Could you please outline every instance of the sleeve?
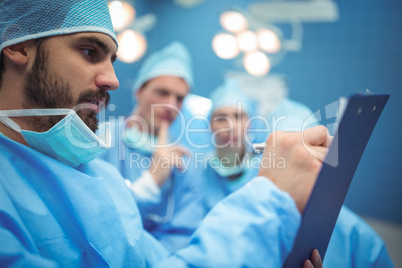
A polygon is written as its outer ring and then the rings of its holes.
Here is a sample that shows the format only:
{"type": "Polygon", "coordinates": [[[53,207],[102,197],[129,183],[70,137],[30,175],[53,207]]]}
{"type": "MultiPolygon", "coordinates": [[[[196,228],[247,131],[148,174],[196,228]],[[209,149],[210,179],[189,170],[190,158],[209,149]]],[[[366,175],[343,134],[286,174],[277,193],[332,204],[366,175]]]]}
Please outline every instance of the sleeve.
{"type": "Polygon", "coordinates": [[[28,250],[17,238],[17,237],[8,230],[0,226],[0,259],[1,267],[37,267],[44,268],[57,267],[56,263],[50,260],[44,258],[37,253],[28,250]]]}
{"type": "Polygon", "coordinates": [[[193,163],[188,162],[187,167],[183,172],[176,169],[173,172],[168,182],[170,183],[163,186],[162,191],[162,200],[161,205],[145,203],[137,203],[143,218],[144,227],[154,236],[172,253],[188,245],[191,236],[202,221],[205,215],[205,210],[201,202],[203,194],[203,183],[201,173],[193,165],[193,163]],[[154,211],[151,210],[157,207],[154,211]]]}
{"type": "Polygon", "coordinates": [[[0,267],[36,267],[40,268],[57,267],[56,263],[41,256],[34,245],[32,239],[28,236],[20,218],[12,215],[16,215],[15,210],[14,212],[12,202],[8,199],[6,194],[0,186],[0,202],[1,206],[0,211],[0,267]],[[3,208],[9,208],[8,210],[3,208]]]}
{"type": "Polygon", "coordinates": [[[384,243],[375,231],[362,219],[348,208],[343,206],[338,217],[324,260],[324,267],[354,267],[358,268],[375,267],[394,267],[388,254],[384,243]]]}
{"type": "Polygon", "coordinates": [[[131,183],[128,179],[126,181],[133,194],[136,201],[139,202],[144,202],[159,203],[161,200],[161,190],[152,177],[151,173],[147,170],[145,170],[138,179],[131,183]]]}
{"type": "Polygon", "coordinates": [[[292,198],[286,193],[280,190],[269,180],[263,177],[257,177],[245,186],[221,201],[213,208],[193,235],[189,246],[179,251],[160,263],[158,267],[166,267],[175,263],[183,267],[183,262],[190,266],[203,267],[280,267],[290,251],[299,226],[301,217],[292,198]]]}

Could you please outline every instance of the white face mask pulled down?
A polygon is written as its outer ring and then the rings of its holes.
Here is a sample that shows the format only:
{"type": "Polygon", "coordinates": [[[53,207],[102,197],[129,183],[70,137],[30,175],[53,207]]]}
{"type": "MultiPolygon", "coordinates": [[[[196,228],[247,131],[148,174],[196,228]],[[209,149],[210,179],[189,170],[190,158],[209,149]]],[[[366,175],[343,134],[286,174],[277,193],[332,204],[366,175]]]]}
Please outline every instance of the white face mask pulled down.
{"type": "Polygon", "coordinates": [[[84,123],[74,110],[68,109],[26,109],[24,110],[4,110],[0,111],[0,122],[14,130],[22,134],[28,146],[63,163],[72,167],[76,167],[83,163],[86,163],[94,159],[110,147],[111,143],[110,134],[109,123],[102,124],[99,128],[98,136],[84,123]],[[19,125],[9,118],[11,117],[30,116],[54,116],[57,115],[67,115],[46,132],[36,132],[21,129],[19,125]]]}

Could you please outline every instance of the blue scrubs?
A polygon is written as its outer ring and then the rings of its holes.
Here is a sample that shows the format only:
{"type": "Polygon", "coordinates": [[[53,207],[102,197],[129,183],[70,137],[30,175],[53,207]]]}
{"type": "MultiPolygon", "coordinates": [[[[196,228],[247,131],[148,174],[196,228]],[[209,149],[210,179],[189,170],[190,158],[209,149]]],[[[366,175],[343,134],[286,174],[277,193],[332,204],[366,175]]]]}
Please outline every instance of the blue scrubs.
{"type": "Polygon", "coordinates": [[[0,163],[2,172],[0,174],[0,262],[2,267],[20,266],[29,267],[204,267],[280,267],[289,252],[300,222],[300,215],[291,197],[265,178],[258,178],[217,205],[205,219],[195,233],[189,245],[174,254],[170,254],[150,235],[144,230],[136,204],[119,171],[111,165],[98,159],[74,168],[65,165],[24,145],[20,144],[0,135],[0,163]]]}
{"type": "MultiPolygon", "coordinates": [[[[249,168],[244,168],[242,172],[236,175],[232,176],[232,179],[219,175],[215,169],[211,165],[210,160],[203,171],[203,179],[205,183],[204,196],[202,202],[206,213],[212,209],[218,202],[230,194],[242,187],[251,180],[257,176],[259,168],[249,168]]],[[[251,163],[256,162],[258,167],[259,167],[260,157],[262,155],[248,154],[247,153],[248,161],[243,161],[242,165],[251,165],[251,163]]]]}
{"type": "Polygon", "coordinates": [[[321,119],[319,120],[316,115],[310,108],[303,104],[292,100],[285,97],[278,105],[269,115],[268,118],[269,125],[271,128],[271,130],[292,131],[303,131],[308,128],[315,126],[319,124],[321,119]]]}
{"type": "MultiPolygon", "coordinates": [[[[202,197],[202,180],[201,173],[196,168],[195,157],[184,158],[187,168],[183,172],[175,168],[166,182],[161,188],[161,199],[156,202],[145,199],[136,199],[142,218],[144,228],[156,238],[171,252],[176,251],[189,243],[191,236],[202,220],[204,216],[204,212],[200,202],[202,197]]],[[[117,167],[124,178],[135,182],[142,174],[142,172],[149,169],[152,159],[152,153],[144,151],[134,147],[123,138],[124,123],[121,119],[117,121],[111,121],[112,137],[112,147],[100,157],[117,167]]]]}
{"type": "MultiPolygon", "coordinates": [[[[341,210],[330,241],[327,250],[324,261],[324,267],[359,267],[363,268],[370,267],[393,267],[392,263],[388,254],[384,243],[381,239],[370,226],[354,213],[344,206],[341,210]]],[[[239,189],[255,178],[258,173],[258,168],[252,168],[251,164],[249,168],[245,168],[241,174],[237,179],[231,179],[219,175],[210,164],[204,172],[205,188],[205,194],[203,202],[206,212],[213,208],[213,206],[230,194],[239,189]]],[[[249,162],[254,161],[260,161],[258,156],[252,155],[249,162]]]]}

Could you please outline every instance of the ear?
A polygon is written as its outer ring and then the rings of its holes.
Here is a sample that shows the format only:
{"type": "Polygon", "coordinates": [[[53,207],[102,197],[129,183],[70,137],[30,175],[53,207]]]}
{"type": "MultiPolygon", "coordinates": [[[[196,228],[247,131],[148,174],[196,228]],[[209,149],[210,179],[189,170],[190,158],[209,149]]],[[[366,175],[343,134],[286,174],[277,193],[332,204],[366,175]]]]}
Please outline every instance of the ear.
{"type": "Polygon", "coordinates": [[[18,65],[26,65],[29,61],[29,57],[30,53],[28,53],[28,51],[27,42],[20,42],[22,43],[15,44],[4,48],[3,51],[4,55],[15,64],[18,65]]]}
{"type": "Polygon", "coordinates": [[[139,100],[140,98],[142,87],[141,88],[136,90],[135,95],[136,100],[139,100]]]}

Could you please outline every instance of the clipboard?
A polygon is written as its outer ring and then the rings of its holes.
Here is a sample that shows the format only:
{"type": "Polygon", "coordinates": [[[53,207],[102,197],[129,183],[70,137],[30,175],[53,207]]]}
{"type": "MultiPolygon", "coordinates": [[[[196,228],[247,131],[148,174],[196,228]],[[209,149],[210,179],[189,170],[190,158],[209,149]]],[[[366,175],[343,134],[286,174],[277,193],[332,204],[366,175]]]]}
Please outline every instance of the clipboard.
{"type": "Polygon", "coordinates": [[[311,254],[314,249],[318,249],[323,261],[337,219],[355,172],[374,128],[388,100],[390,95],[386,94],[382,94],[360,95],[356,94],[351,96],[348,101],[347,105],[339,124],[337,131],[331,144],[313,189],[302,216],[300,227],[295,239],[293,247],[283,266],[285,268],[289,268],[302,267],[305,260],[310,258],[311,254]]]}

